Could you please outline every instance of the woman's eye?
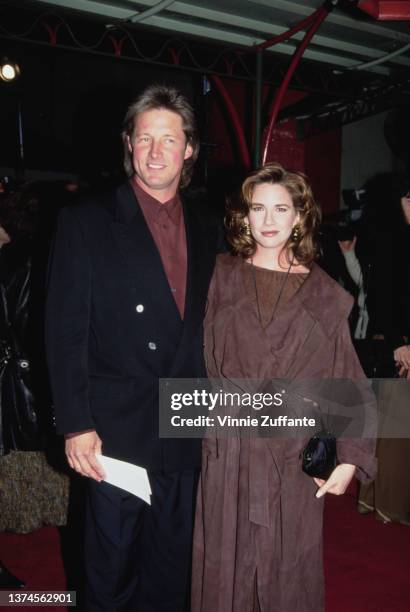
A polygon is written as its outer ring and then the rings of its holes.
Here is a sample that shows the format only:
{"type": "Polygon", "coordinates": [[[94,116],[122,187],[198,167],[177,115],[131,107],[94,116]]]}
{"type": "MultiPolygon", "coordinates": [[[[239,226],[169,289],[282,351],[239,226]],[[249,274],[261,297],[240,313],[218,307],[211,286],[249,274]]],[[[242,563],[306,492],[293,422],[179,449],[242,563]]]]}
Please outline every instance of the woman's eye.
{"type": "Polygon", "coordinates": [[[252,210],[256,212],[264,210],[262,206],[254,205],[252,206],[252,210]]]}
{"type": "Polygon", "coordinates": [[[287,207],[278,207],[275,209],[279,212],[286,212],[288,210],[287,207]]]}

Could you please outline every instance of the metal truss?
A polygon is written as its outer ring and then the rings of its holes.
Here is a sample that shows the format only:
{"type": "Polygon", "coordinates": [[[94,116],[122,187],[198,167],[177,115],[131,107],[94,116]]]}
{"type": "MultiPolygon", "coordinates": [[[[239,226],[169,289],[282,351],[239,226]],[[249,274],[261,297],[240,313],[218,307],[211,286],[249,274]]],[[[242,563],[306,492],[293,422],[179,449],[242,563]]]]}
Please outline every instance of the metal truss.
{"type": "Polygon", "coordinates": [[[325,105],[319,110],[304,118],[296,118],[297,132],[298,139],[304,139],[316,135],[325,131],[336,129],[348,124],[382,112],[389,109],[401,106],[408,106],[410,103],[410,78],[399,82],[391,82],[381,87],[375,87],[363,88],[362,94],[356,99],[350,102],[337,105],[331,104],[328,109],[325,105]]]}
{"type": "MultiPolygon", "coordinates": [[[[29,43],[115,58],[119,60],[141,62],[209,75],[215,75],[256,82],[256,54],[250,52],[251,48],[205,42],[187,37],[168,37],[157,30],[141,25],[136,26],[113,20],[107,25],[107,19],[89,18],[69,11],[53,12],[40,12],[34,5],[26,4],[17,8],[14,3],[4,3],[0,15],[0,37],[11,41],[29,43]]],[[[358,86],[381,77],[369,74],[336,74],[330,66],[303,60],[292,80],[290,87],[312,93],[322,93],[336,98],[351,99],[357,94],[358,86]]],[[[263,64],[263,82],[275,86],[280,84],[286,72],[288,61],[272,53],[264,53],[263,64]]]]}

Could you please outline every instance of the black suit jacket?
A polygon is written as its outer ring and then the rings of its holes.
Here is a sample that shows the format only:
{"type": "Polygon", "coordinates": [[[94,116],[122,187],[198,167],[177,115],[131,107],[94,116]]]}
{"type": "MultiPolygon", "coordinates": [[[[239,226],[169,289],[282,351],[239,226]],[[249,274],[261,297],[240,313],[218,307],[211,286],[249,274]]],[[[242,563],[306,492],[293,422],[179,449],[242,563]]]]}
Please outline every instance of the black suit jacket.
{"type": "Polygon", "coordinates": [[[198,466],[200,461],[200,440],[158,439],[158,378],[191,378],[205,375],[203,359],[202,324],[208,287],[213,270],[218,240],[218,228],[204,225],[198,218],[194,207],[183,204],[186,229],[188,262],[185,316],[182,321],[167,280],[160,256],[131,187],[128,181],[112,193],[63,210],[59,219],[50,267],[46,322],[47,355],[56,415],[57,428],[60,433],[72,433],[95,428],[102,440],[105,454],[153,469],[176,470],[198,466]]]}

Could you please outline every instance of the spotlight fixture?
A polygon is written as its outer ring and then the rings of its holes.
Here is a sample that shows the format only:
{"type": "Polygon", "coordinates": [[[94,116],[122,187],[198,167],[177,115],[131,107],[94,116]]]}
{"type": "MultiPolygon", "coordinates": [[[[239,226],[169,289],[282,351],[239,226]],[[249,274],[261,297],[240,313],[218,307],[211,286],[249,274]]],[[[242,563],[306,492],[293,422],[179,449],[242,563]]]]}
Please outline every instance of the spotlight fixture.
{"type": "Polygon", "coordinates": [[[17,63],[11,61],[6,58],[3,58],[0,63],[0,80],[7,82],[11,82],[19,76],[20,72],[20,68],[17,63]]]}

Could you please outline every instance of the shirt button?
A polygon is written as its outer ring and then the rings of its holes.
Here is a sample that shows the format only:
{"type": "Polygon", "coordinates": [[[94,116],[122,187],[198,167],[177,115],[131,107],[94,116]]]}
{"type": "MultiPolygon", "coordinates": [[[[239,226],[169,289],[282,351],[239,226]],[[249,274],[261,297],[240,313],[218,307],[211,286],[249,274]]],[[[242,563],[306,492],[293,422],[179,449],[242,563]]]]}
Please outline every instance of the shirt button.
{"type": "Polygon", "coordinates": [[[144,306],[142,304],[138,304],[136,307],[136,312],[138,313],[142,313],[144,310],[144,306]]]}
{"type": "Polygon", "coordinates": [[[152,342],[149,342],[148,345],[149,349],[154,351],[155,349],[156,351],[157,347],[156,343],[152,342]]]}

